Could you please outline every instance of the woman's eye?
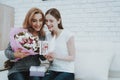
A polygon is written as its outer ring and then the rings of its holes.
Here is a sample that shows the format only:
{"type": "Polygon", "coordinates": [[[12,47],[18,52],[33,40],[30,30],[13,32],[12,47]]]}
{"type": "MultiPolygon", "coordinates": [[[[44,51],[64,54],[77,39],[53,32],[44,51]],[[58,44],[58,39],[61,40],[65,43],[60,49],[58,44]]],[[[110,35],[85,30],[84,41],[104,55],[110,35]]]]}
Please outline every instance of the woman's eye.
{"type": "Polygon", "coordinates": [[[39,19],[40,22],[44,20],[43,19],[39,19]]]}
{"type": "Polygon", "coordinates": [[[50,20],[50,22],[53,22],[53,20],[50,20]]]}
{"type": "Polygon", "coordinates": [[[32,22],[36,22],[37,21],[33,19],[32,22]]]}

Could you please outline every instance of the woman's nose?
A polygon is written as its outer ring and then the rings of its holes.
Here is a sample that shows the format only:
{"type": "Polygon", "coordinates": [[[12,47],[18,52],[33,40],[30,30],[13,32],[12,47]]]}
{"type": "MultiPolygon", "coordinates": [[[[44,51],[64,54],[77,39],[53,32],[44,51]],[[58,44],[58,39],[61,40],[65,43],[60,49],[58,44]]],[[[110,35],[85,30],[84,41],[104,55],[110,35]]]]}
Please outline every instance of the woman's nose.
{"type": "Polygon", "coordinates": [[[50,22],[47,22],[47,25],[50,25],[50,22]]]}
{"type": "Polygon", "coordinates": [[[40,24],[40,22],[37,22],[38,27],[40,24]]]}

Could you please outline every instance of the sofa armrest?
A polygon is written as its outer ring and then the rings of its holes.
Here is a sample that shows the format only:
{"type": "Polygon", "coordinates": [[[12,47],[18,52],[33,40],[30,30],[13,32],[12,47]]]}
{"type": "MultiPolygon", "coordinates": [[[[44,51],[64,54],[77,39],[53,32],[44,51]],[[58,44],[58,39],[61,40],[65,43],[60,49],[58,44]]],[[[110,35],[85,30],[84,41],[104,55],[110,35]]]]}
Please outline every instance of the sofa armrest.
{"type": "Polygon", "coordinates": [[[8,80],[7,73],[8,75],[8,70],[4,70],[6,71],[1,71],[0,74],[0,79],[8,80]]]}
{"type": "Polygon", "coordinates": [[[7,68],[0,68],[0,72],[8,70],[7,68]]]}

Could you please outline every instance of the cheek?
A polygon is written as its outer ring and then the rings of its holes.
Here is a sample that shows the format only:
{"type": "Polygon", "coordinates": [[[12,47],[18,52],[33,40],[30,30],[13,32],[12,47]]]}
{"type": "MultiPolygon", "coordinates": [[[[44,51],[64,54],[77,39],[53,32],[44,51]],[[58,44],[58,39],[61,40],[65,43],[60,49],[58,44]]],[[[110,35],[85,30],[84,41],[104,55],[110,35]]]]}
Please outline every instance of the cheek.
{"type": "Polygon", "coordinates": [[[52,23],[49,22],[45,22],[46,25],[50,25],[52,23]]]}
{"type": "Polygon", "coordinates": [[[32,26],[33,26],[37,23],[35,23],[33,21],[32,26]]]}
{"type": "Polygon", "coordinates": [[[43,24],[43,21],[41,21],[40,24],[43,24]]]}
{"type": "Polygon", "coordinates": [[[41,22],[41,26],[42,25],[46,23],[41,22]]]}
{"type": "Polygon", "coordinates": [[[58,27],[58,24],[56,23],[53,24],[54,27],[58,27]]]}

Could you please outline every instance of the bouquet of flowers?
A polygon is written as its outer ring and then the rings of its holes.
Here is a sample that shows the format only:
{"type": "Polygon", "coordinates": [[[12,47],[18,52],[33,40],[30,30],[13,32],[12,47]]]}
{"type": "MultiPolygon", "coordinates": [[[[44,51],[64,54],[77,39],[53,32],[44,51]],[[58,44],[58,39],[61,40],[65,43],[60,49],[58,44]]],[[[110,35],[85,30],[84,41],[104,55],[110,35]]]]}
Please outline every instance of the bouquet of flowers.
{"type": "Polygon", "coordinates": [[[37,37],[32,36],[26,29],[20,28],[13,28],[10,33],[10,44],[13,50],[15,51],[19,49],[21,49],[21,52],[28,52],[30,56],[31,55],[34,55],[39,53],[39,41],[38,43],[39,38],[37,37]]]}

